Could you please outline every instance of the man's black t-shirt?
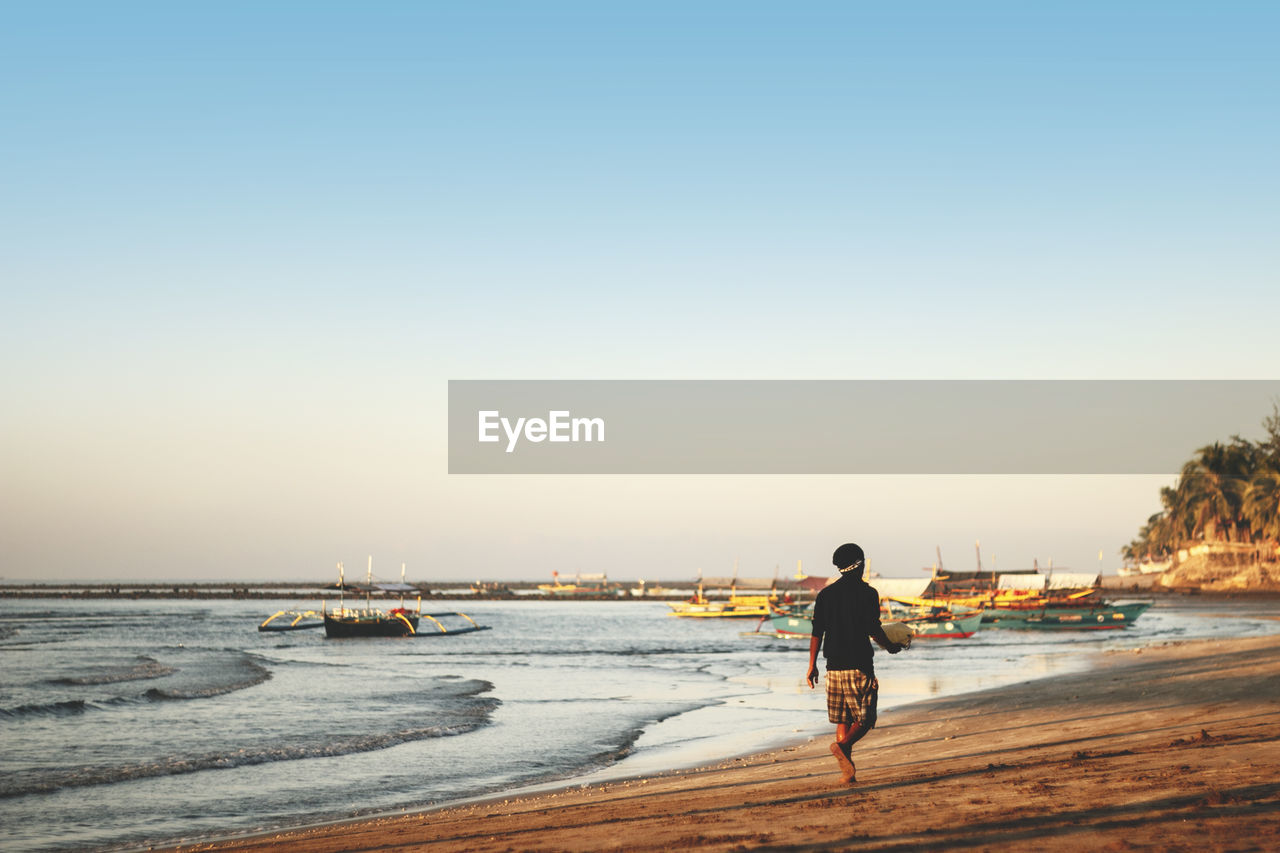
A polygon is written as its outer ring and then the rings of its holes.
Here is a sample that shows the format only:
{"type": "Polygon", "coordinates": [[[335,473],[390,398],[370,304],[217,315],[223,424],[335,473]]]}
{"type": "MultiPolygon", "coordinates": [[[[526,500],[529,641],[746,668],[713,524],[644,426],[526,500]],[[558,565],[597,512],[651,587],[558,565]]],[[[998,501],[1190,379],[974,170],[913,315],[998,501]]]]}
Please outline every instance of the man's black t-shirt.
{"type": "Polygon", "coordinates": [[[857,669],[873,677],[873,652],[869,636],[880,626],[879,599],[877,591],[851,572],[819,592],[815,602],[812,635],[821,639],[828,671],[857,669]]]}

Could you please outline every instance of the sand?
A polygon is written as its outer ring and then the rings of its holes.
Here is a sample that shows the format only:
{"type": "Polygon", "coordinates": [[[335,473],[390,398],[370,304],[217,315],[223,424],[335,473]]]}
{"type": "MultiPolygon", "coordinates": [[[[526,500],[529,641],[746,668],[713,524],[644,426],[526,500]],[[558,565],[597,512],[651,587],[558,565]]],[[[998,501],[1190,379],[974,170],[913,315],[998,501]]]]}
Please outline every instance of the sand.
{"type": "Polygon", "coordinates": [[[182,850],[295,851],[433,850],[448,851],[751,849],[844,850],[1280,850],[1280,636],[1258,639],[1187,643],[1106,655],[1100,668],[1084,674],[1046,679],[912,705],[882,714],[879,726],[853,749],[858,779],[843,785],[827,739],[708,767],[551,793],[188,846],[182,850]]]}

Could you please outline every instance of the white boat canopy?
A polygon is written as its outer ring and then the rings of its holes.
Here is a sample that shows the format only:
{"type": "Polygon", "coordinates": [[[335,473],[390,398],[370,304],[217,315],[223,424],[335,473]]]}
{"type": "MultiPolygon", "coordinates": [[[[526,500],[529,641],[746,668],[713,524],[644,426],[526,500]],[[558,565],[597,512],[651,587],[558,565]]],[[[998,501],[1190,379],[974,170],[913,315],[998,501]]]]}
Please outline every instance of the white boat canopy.
{"type": "Polygon", "coordinates": [[[998,588],[1004,590],[1041,591],[1050,590],[1087,589],[1098,585],[1100,576],[1096,573],[1064,572],[1055,572],[1051,574],[1020,573],[1012,574],[1003,574],[998,576],[998,588]]]}
{"type": "Polygon", "coordinates": [[[1003,574],[998,576],[997,587],[1002,590],[1013,590],[1040,591],[1047,588],[1046,582],[1049,576],[1032,573],[1019,573],[1017,574],[1003,574]]]}
{"type": "Polygon", "coordinates": [[[881,598],[918,598],[923,596],[933,579],[927,578],[874,578],[868,581],[877,591],[881,598]]]}
{"type": "Polygon", "coordinates": [[[1100,585],[1100,573],[1060,572],[1054,572],[1048,576],[1048,589],[1087,589],[1100,585]]]}

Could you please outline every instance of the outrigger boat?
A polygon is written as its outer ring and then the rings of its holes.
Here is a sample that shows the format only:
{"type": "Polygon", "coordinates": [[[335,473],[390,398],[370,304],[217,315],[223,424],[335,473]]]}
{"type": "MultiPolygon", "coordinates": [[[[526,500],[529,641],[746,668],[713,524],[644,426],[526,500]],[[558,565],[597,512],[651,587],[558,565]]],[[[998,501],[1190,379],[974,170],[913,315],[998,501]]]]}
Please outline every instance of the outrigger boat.
{"type": "Polygon", "coordinates": [[[699,577],[695,594],[686,601],[668,603],[673,615],[680,617],[705,618],[767,618],[771,613],[771,608],[777,600],[776,586],[778,579],[738,579],[736,562],[733,577],[704,579],[699,577]],[[704,592],[707,585],[720,588],[729,587],[728,599],[709,599],[704,592]],[[762,591],[755,593],[739,594],[739,586],[762,591]]]}
{"type": "Polygon", "coordinates": [[[1041,574],[1037,561],[1032,571],[998,574],[994,571],[983,572],[979,550],[977,572],[946,572],[941,565],[941,554],[933,567],[927,597],[901,598],[902,602],[922,606],[981,607],[983,626],[1010,629],[1068,630],[1106,630],[1121,629],[1132,625],[1152,602],[1117,604],[1104,600],[1098,585],[1098,575],[1091,573],[1054,572],[1051,560],[1048,574],[1041,574]]]}
{"type": "Polygon", "coordinates": [[[404,583],[404,563],[399,584],[373,583],[370,557],[366,584],[362,587],[346,584],[344,577],[343,563],[338,563],[339,581],[334,587],[340,591],[338,607],[331,610],[324,604],[320,611],[278,611],[257,627],[262,632],[286,631],[323,627],[328,638],[426,636],[454,635],[484,630],[489,626],[480,626],[470,617],[460,612],[422,613],[420,595],[414,612],[405,608],[404,593],[414,588],[404,583]],[[374,589],[384,592],[400,592],[400,606],[387,610],[372,607],[371,596],[374,589]],[[365,593],[365,607],[353,609],[345,607],[345,592],[349,590],[365,593]],[[436,630],[419,632],[420,620],[426,618],[436,630]]]}
{"type": "Polygon", "coordinates": [[[673,615],[680,617],[709,618],[758,618],[770,616],[771,596],[766,594],[754,595],[739,595],[732,589],[728,600],[713,600],[706,598],[702,584],[700,582],[695,595],[687,601],[668,603],[673,615]]]}
{"type": "Polygon", "coordinates": [[[901,622],[910,628],[914,637],[925,639],[962,639],[970,637],[979,630],[984,621],[982,609],[954,605],[946,606],[916,606],[905,604],[895,599],[886,599],[883,608],[892,620],[901,622]]]}
{"type": "Polygon", "coordinates": [[[757,627],[757,631],[763,626],[765,619],[769,620],[773,629],[773,636],[783,639],[808,639],[812,633],[813,602],[804,606],[794,605],[775,606],[770,614],[762,619],[757,627]]]}
{"type": "Polygon", "coordinates": [[[709,600],[699,594],[685,602],[672,602],[668,604],[672,611],[672,615],[680,617],[705,618],[752,618],[769,617],[769,605],[768,596],[734,596],[726,601],[717,601],[709,600]]]}
{"type": "Polygon", "coordinates": [[[1044,607],[1038,610],[987,610],[982,613],[982,623],[991,627],[1019,629],[1037,629],[1112,630],[1126,628],[1151,606],[1151,602],[1135,602],[1125,604],[1109,605],[1102,603],[1093,607],[1044,607]]]}
{"type": "Polygon", "coordinates": [[[370,556],[366,583],[363,588],[348,587],[344,580],[343,565],[339,563],[339,580],[337,586],[340,592],[339,606],[334,610],[323,609],[322,614],[327,637],[335,638],[362,637],[390,637],[416,635],[418,627],[421,605],[419,596],[416,612],[409,612],[404,605],[404,593],[412,588],[404,583],[405,568],[403,563],[400,584],[373,584],[372,579],[370,556]],[[371,603],[371,595],[374,588],[384,592],[400,592],[400,606],[389,610],[375,609],[371,603]],[[365,592],[365,606],[361,609],[350,609],[345,606],[345,591],[349,588],[365,592]]]}
{"type": "Polygon", "coordinates": [[[983,593],[975,592],[968,594],[948,594],[945,599],[950,605],[994,611],[1015,611],[1038,610],[1046,607],[1063,608],[1091,608],[1100,605],[1101,597],[1098,589],[1080,589],[1056,594],[1035,589],[1016,589],[1004,588],[983,593]]]}
{"type": "MultiPolygon", "coordinates": [[[[968,608],[916,607],[887,600],[882,612],[887,617],[882,624],[886,626],[896,624],[903,625],[914,639],[959,639],[971,637],[981,627],[983,611],[968,608]]],[[[803,607],[775,607],[773,614],[769,617],[773,628],[773,636],[784,639],[808,639],[812,633],[813,604],[803,607]]]]}
{"type": "Polygon", "coordinates": [[[566,597],[583,596],[598,596],[615,594],[619,585],[608,582],[607,573],[587,574],[578,573],[571,583],[562,583],[558,571],[552,571],[553,584],[539,584],[537,588],[542,593],[546,595],[566,597]]]}
{"type": "MultiPolygon", "coordinates": [[[[1061,605],[1051,603],[1053,599],[1041,598],[1037,599],[1024,599],[1022,605],[1015,607],[984,607],[977,611],[982,626],[993,628],[1016,629],[1061,629],[1094,630],[1122,629],[1134,623],[1141,614],[1151,606],[1151,602],[1137,602],[1122,604],[1113,604],[1094,598],[1091,603],[1080,603],[1061,605]]],[[[956,602],[971,600],[967,598],[954,599],[904,598],[895,600],[899,603],[921,608],[949,608],[954,611],[962,609],[956,602]]]]}

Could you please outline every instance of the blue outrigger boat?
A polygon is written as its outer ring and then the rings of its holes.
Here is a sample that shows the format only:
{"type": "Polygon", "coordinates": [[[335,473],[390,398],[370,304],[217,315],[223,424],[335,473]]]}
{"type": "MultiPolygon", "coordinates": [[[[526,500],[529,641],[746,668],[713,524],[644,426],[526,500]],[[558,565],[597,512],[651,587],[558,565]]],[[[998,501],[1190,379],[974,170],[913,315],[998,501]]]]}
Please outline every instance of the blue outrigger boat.
{"type": "Polygon", "coordinates": [[[989,609],[982,612],[982,625],[996,628],[1046,630],[1113,630],[1126,628],[1151,606],[1151,602],[1136,602],[1126,604],[1112,605],[1102,604],[1092,607],[1045,608],[1020,610],[1004,609],[989,609]]]}

